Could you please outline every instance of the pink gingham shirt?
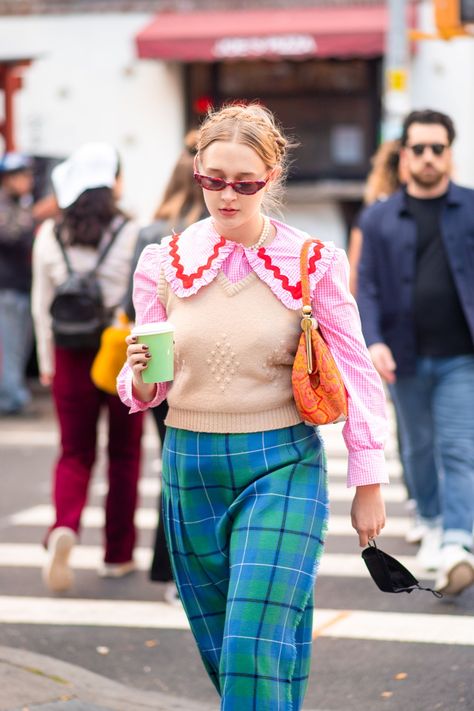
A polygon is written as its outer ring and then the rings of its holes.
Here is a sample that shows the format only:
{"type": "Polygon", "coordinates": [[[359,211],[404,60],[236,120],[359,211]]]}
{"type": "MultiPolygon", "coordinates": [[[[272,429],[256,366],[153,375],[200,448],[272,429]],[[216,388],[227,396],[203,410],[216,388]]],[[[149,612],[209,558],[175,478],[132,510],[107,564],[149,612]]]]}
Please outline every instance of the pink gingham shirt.
{"type": "MultiPolygon", "coordinates": [[[[166,320],[166,311],[157,294],[157,283],[161,270],[173,292],[184,298],[192,295],[215,278],[220,270],[233,283],[243,280],[252,270],[270,287],[277,298],[288,308],[301,309],[301,295],[299,287],[299,255],[302,243],[309,235],[272,218],[277,233],[269,245],[256,252],[220,236],[214,229],[212,219],[208,218],[186,229],[179,237],[178,243],[170,237],[160,244],[147,247],[141,255],[134,277],[134,300],[137,324],[166,320]]],[[[332,243],[325,243],[310,275],[313,312],[345,382],[348,395],[348,418],[343,429],[343,436],[349,453],[347,486],[388,482],[383,448],[387,433],[386,401],[381,381],[373,366],[362,335],[357,307],[348,287],[348,262],[344,251],[336,248],[332,243]]],[[[134,412],[156,406],[167,396],[168,383],[158,384],[155,398],[149,403],[140,402],[132,393],[132,372],[126,363],[118,378],[118,392],[123,402],[134,412]]]]}

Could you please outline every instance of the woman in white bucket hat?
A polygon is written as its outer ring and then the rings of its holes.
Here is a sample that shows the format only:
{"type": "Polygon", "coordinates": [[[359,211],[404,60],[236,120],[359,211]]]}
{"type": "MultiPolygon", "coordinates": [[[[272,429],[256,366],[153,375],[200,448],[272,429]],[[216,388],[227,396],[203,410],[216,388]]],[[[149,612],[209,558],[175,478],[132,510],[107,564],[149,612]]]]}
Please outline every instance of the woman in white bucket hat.
{"type": "Polygon", "coordinates": [[[112,319],[117,306],[121,303],[128,284],[131,263],[139,227],[126,218],[117,205],[119,195],[120,165],[117,151],[109,143],[85,143],[67,160],[53,169],[52,180],[61,215],[58,221],[48,220],[42,226],[36,239],[33,256],[33,291],[32,300],[41,383],[51,387],[61,435],[60,452],[54,469],[53,488],[55,519],[46,537],[48,556],[43,573],[44,581],[51,591],[64,591],[71,587],[73,578],[68,558],[79,534],[81,519],[96,454],[97,425],[101,409],[106,406],[109,420],[107,449],[109,488],[105,504],[105,553],[99,574],[119,578],[134,569],[133,552],[135,541],[134,513],[136,505],[143,415],[130,417],[118,397],[98,390],[89,374],[98,347],[85,347],[73,338],[67,346],[54,339],[50,309],[58,286],[63,285],[68,276],[67,259],[74,274],[93,271],[101,254],[105,255],[96,270],[105,308],[112,319]]]}

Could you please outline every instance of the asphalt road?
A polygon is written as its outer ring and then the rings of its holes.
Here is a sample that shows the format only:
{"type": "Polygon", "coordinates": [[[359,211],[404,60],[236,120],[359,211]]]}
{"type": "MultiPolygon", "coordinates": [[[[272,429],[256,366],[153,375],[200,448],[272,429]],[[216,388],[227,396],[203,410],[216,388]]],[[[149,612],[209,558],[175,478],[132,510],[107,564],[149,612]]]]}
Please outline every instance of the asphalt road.
{"type": "MultiPolygon", "coordinates": [[[[151,417],[145,439],[146,454],[139,511],[140,530],[138,558],[141,570],[122,580],[103,580],[96,575],[102,538],[100,512],[103,495],[103,454],[99,458],[76,560],[76,581],[73,590],[62,596],[50,595],[42,583],[40,574],[44,556],[40,543],[50,519],[50,477],[56,451],[57,433],[48,395],[36,395],[41,415],[31,420],[9,419],[0,420],[0,644],[44,654],[66,661],[141,690],[158,691],[219,706],[214,690],[206,676],[181,610],[163,603],[163,584],[149,582],[147,569],[154,530],[158,481],[156,440],[151,417]]],[[[313,669],[304,708],[328,711],[474,710],[474,587],[455,599],[437,600],[428,593],[392,595],[379,592],[364,570],[357,539],[349,525],[350,500],[344,489],[345,450],[338,425],[323,432],[327,441],[332,499],[330,532],[317,585],[313,669]]],[[[379,544],[386,550],[402,558],[419,574],[412,558],[417,550],[404,542],[403,533],[408,524],[393,437],[386,450],[393,483],[386,490],[389,525],[379,544]]]]}

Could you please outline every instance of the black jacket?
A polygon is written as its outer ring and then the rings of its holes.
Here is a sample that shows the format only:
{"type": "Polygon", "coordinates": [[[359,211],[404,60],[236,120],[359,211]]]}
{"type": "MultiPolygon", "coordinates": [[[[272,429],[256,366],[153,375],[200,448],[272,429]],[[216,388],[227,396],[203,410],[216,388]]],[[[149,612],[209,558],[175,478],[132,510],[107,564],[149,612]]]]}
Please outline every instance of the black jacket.
{"type": "Polygon", "coordinates": [[[23,292],[29,292],[31,287],[31,279],[32,273],[31,258],[34,235],[34,222],[30,207],[24,206],[0,188],[0,290],[13,290],[23,292]]]}

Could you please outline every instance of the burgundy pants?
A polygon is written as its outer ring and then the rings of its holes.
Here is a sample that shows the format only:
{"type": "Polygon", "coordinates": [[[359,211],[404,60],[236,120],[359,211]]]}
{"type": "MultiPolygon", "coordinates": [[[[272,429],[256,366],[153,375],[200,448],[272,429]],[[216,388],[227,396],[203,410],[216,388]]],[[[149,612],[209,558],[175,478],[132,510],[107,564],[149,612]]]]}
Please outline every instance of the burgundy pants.
{"type": "Polygon", "coordinates": [[[130,414],[117,396],[107,394],[96,388],[90,377],[90,370],[95,355],[93,351],[55,348],[56,369],[52,391],[60,428],[61,440],[61,450],[55,467],[53,497],[56,513],[56,518],[53,528],[64,526],[79,532],[81,515],[86,502],[91,473],[96,457],[97,426],[100,412],[104,405],[108,411],[108,491],[105,504],[105,562],[119,563],[131,560],[136,536],[134,523],[141,452],[140,448],[143,420],[143,413],[130,414]]]}

